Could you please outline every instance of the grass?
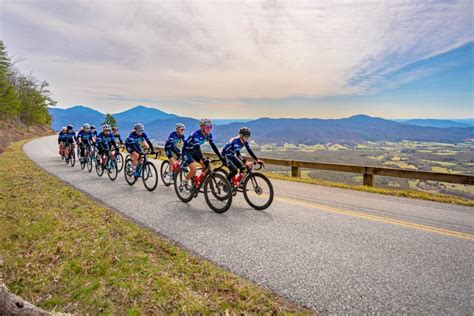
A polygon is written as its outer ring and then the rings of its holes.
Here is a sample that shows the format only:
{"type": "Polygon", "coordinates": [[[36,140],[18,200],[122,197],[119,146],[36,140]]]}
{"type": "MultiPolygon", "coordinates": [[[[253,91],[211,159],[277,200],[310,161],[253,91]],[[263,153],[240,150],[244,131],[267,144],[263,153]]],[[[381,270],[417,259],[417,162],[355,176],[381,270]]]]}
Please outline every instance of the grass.
{"type": "Polygon", "coordinates": [[[271,178],[289,181],[333,187],[367,192],[388,195],[412,198],[432,201],[445,203],[449,203],[467,206],[474,206],[474,200],[471,200],[460,197],[442,194],[428,193],[420,191],[412,190],[395,189],[371,187],[360,185],[354,185],[332,182],[311,178],[294,178],[289,176],[267,172],[266,175],[271,178]]]}
{"type": "Polygon", "coordinates": [[[190,254],[146,229],[124,218],[98,202],[92,200],[82,193],[43,171],[25,156],[21,148],[23,141],[10,146],[0,157],[0,276],[12,292],[44,309],[79,314],[158,314],[261,313],[310,313],[285,301],[274,294],[207,261],[190,254]]]}

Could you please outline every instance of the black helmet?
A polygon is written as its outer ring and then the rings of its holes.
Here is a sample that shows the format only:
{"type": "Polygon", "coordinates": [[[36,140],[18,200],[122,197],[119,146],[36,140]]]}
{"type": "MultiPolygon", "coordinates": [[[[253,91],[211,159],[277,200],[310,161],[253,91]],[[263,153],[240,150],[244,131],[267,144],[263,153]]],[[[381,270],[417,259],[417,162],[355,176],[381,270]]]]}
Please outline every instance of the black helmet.
{"type": "Polygon", "coordinates": [[[92,125],[91,124],[90,129],[95,130],[96,129],[95,125],[92,125]]]}
{"type": "Polygon", "coordinates": [[[239,129],[239,134],[243,135],[244,136],[251,136],[251,131],[250,129],[246,127],[243,127],[239,129]]]}
{"type": "Polygon", "coordinates": [[[73,126],[72,125],[68,125],[67,128],[67,130],[73,130],[73,126]]]}

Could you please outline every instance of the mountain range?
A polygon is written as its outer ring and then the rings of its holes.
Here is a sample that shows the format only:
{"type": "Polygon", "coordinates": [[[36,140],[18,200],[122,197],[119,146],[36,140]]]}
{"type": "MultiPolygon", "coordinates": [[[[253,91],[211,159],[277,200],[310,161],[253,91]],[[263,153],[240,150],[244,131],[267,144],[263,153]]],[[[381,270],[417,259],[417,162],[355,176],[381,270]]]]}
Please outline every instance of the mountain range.
{"type": "MultiPolygon", "coordinates": [[[[261,144],[273,144],[280,145],[287,143],[311,145],[321,143],[342,143],[351,144],[369,141],[399,141],[404,140],[455,143],[474,139],[474,127],[460,125],[448,126],[437,121],[438,127],[413,125],[416,122],[400,122],[364,115],[356,115],[347,118],[337,119],[314,119],[305,118],[297,119],[283,118],[279,119],[271,118],[261,118],[243,123],[237,122],[221,125],[216,125],[213,130],[217,142],[222,143],[237,134],[239,128],[244,125],[250,127],[253,134],[252,139],[261,144]]],[[[187,134],[198,128],[198,120],[190,117],[183,117],[161,111],[157,109],[141,106],[137,106],[126,111],[113,114],[124,136],[132,129],[134,123],[138,121],[145,124],[147,133],[156,141],[163,142],[174,128],[176,122],[183,122],[187,127],[187,134]]],[[[77,130],[85,121],[99,127],[104,118],[105,114],[84,106],[76,106],[68,109],[50,108],[53,129],[57,130],[68,124],[73,124],[77,130]]]]}

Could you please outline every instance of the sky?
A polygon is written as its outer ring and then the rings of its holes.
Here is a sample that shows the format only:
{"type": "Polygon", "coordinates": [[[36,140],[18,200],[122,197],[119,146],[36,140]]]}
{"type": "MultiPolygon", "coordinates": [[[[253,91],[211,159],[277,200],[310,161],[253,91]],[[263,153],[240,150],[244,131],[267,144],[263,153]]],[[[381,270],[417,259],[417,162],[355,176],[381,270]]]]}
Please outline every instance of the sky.
{"type": "Polygon", "coordinates": [[[220,118],[293,117],[337,118],[360,114],[390,118],[474,118],[474,26],[473,1],[297,1],[118,1],[0,0],[0,39],[5,42],[9,54],[21,71],[49,82],[52,93],[61,108],[84,105],[106,112],[116,113],[139,104],[186,116],[220,118]]]}

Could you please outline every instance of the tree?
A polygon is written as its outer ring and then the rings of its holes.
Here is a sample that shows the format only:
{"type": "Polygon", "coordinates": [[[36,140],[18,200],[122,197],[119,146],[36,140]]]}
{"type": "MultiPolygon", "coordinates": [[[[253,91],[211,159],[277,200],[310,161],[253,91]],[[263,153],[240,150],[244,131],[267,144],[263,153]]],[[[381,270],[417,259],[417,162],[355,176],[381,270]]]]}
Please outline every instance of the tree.
{"type": "Polygon", "coordinates": [[[0,115],[3,116],[14,117],[20,114],[20,101],[16,92],[15,88],[9,81],[11,64],[7,54],[5,45],[0,39],[0,115]]]}
{"type": "Polygon", "coordinates": [[[116,120],[111,114],[107,113],[105,119],[102,123],[102,125],[107,124],[108,124],[112,127],[117,125],[116,120]]]}

